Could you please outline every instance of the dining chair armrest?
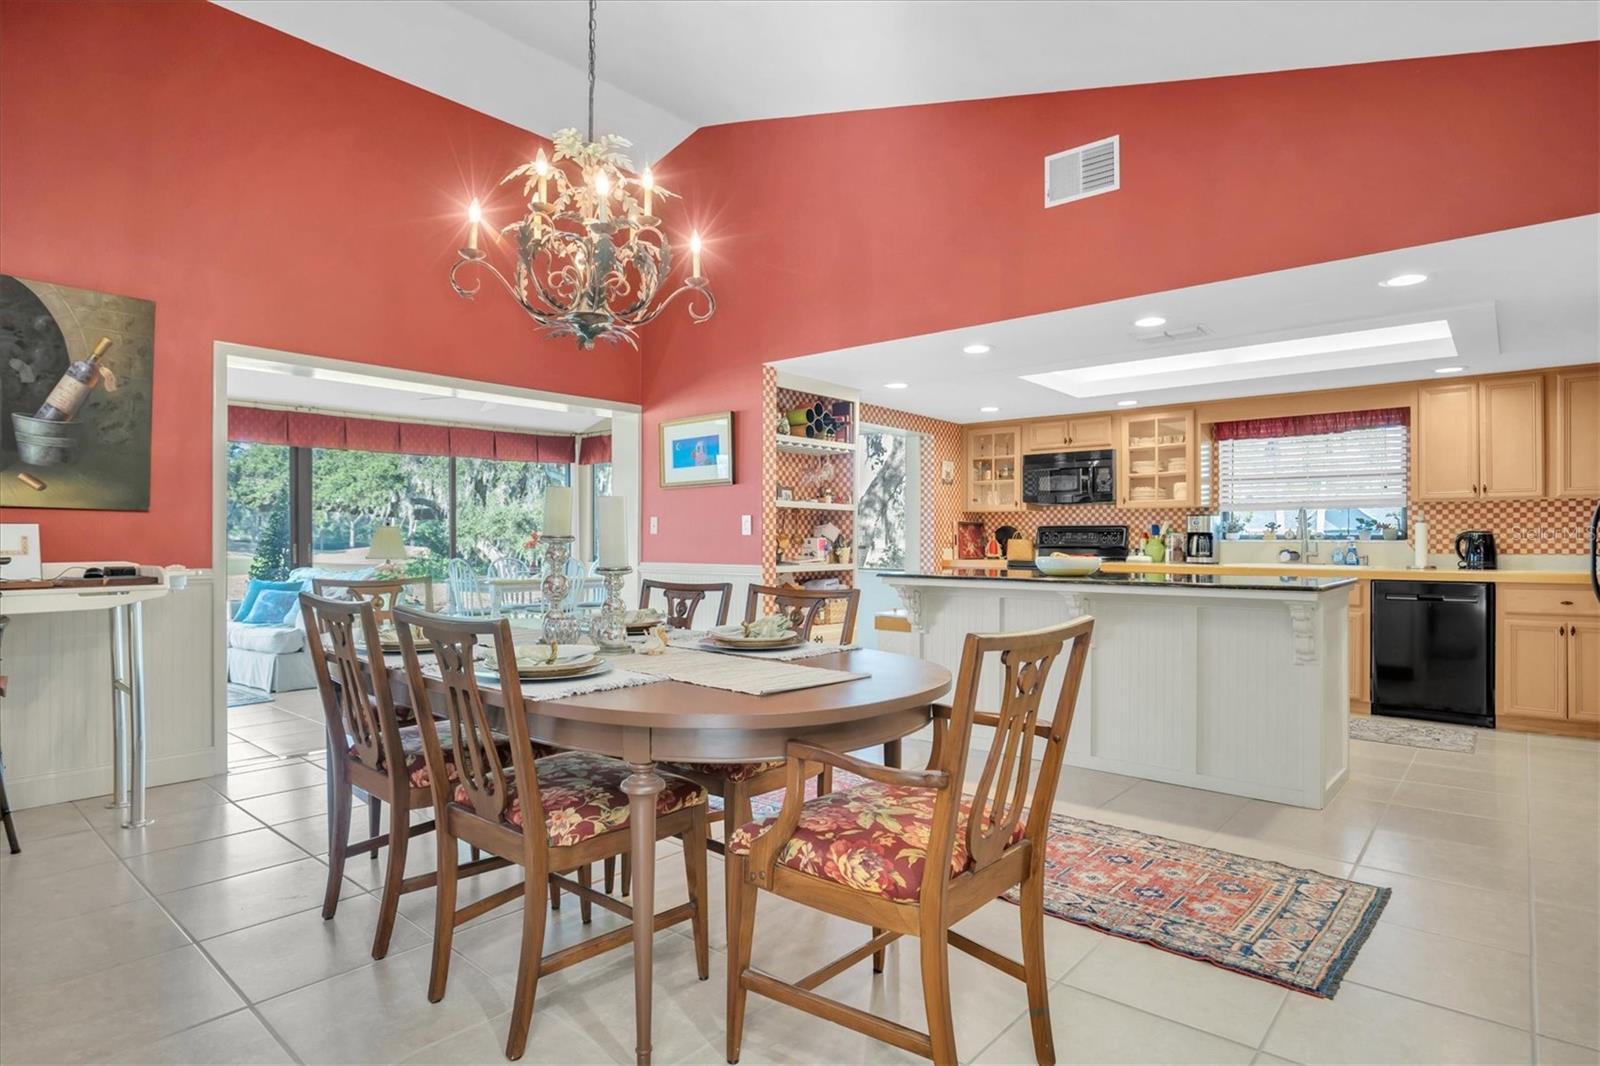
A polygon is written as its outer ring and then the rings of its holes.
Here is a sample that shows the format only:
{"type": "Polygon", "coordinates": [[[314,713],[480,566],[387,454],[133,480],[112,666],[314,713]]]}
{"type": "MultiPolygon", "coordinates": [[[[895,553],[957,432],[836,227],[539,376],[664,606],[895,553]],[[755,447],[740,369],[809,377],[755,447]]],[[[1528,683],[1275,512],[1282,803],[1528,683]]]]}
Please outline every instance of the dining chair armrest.
{"type": "Polygon", "coordinates": [[[807,761],[819,762],[854,773],[862,777],[885,784],[941,790],[949,786],[950,776],[945,771],[922,770],[910,770],[888,767],[804,742],[790,741],[786,747],[786,754],[793,766],[797,759],[802,765],[807,761]]]}

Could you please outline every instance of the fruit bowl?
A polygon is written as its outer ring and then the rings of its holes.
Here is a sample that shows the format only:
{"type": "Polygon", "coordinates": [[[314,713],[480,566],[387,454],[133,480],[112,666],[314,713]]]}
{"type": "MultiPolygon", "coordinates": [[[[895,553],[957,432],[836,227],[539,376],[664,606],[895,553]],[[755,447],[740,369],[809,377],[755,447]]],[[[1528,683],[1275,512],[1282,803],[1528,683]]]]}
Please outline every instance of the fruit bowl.
{"type": "Polygon", "coordinates": [[[1040,573],[1049,576],[1084,576],[1092,574],[1099,570],[1102,561],[1100,557],[1081,555],[1040,555],[1034,561],[1040,573]]]}

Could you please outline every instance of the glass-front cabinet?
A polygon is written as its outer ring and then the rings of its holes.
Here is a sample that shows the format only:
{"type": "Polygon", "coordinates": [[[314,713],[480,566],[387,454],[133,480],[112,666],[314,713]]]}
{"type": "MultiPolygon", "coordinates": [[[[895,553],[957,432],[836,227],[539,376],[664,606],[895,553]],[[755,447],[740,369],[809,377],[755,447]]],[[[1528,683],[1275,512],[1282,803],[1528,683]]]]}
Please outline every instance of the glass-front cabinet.
{"type": "Polygon", "coordinates": [[[1021,509],[1020,484],[1021,465],[1020,426],[980,426],[966,431],[965,461],[966,511],[1013,511],[1021,509]]]}
{"type": "Polygon", "coordinates": [[[1198,441],[1194,413],[1191,408],[1123,415],[1119,421],[1120,456],[1118,469],[1119,503],[1126,507],[1160,507],[1193,505],[1200,499],[1197,475],[1198,441]]]}

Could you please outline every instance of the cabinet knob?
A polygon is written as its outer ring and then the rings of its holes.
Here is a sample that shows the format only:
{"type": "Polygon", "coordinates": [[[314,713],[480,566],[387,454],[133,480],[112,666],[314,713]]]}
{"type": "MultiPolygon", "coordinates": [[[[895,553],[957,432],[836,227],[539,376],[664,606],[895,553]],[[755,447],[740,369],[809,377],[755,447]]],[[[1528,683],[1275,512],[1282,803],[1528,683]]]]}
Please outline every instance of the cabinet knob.
{"type": "Polygon", "coordinates": [[[1566,636],[1566,629],[1563,625],[1558,631],[1558,636],[1566,636]]]}
{"type": "Polygon", "coordinates": [[[1568,600],[1560,601],[1561,605],[1566,606],[1573,606],[1573,601],[1568,600]]]}

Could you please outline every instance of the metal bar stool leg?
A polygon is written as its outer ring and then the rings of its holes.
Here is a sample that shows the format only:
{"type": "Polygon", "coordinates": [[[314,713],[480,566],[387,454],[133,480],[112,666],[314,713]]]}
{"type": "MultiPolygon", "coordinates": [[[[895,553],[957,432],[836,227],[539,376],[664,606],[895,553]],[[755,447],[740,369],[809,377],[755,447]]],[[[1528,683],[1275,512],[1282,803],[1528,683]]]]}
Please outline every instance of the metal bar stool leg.
{"type": "Polygon", "coordinates": [[[21,849],[5,787],[3,754],[0,754],[0,819],[3,823],[5,834],[9,848],[11,854],[18,854],[21,849]]]}

